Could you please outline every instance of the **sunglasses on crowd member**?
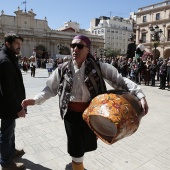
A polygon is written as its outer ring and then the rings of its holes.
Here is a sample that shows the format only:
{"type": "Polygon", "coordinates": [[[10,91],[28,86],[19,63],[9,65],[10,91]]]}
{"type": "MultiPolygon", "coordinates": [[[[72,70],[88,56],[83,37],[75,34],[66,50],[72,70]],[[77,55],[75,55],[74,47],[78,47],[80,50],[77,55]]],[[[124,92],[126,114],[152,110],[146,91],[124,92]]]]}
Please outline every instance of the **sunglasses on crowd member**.
{"type": "Polygon", "coordinates": [[[74,49],[76,47],[79,49],[83,49],[84,47],[88,47],[86,45],[75,43],[71,44],[70,43],[70,47],[74,49]]]}

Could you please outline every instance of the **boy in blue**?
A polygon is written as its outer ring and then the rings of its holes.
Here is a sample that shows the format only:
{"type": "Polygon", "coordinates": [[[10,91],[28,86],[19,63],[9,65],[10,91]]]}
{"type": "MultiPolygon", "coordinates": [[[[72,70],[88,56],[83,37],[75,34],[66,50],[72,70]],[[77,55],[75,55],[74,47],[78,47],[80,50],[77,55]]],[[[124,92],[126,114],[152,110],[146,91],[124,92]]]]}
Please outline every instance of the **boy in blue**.
{"type": "Polygon", "coordinates": [[[46,68],[48,72],[48,76],[50,76],[52,74],[53,68],[53,64],[51,60],[50,59],[49,63],[46,63],[46,68]]]}

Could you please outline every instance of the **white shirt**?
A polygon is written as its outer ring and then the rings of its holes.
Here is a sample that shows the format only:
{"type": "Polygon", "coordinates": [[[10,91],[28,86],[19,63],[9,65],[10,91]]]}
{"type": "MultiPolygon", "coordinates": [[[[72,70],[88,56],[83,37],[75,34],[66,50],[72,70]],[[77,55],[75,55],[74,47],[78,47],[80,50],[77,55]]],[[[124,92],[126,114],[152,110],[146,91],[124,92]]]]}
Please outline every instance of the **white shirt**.
{"type": "MultiPolygon", "coordinates": [[[[110,64],[100,62],[100,65],[103,78],[115,89],[117,89],[123,86],[124,82],[126,84],[130,92],[135,95],[140,99],[144,97],[144,95],[142,91],[138,85],[130,80],[121,76],[122,75],[118,73],[117,69],[110,64]]],[[[70,101],[79,102],[87,102],[91,100],[90,95],[90,93],[86,86],[84,82],[84,76],[85,64],[84,62],[79,70],[76,66],[71,65],[71,70],[73,74],[73,87],[71,91],[71,94],[70,101]]],[[[55,69],[52,74],[48,79],[46,83],[46,87],[38,94],[34,97],[35,103],[36,104],[41,104],[51,97],[56,96],[60,80],[58,72],[58,69],[55,69]]]]}
{"type": "Polygon", "coordinates": [[[137,48],[138,48],[142,51],[146,50],[145,49],[145,46],[142,44],[138,44],[137,48]]]}
{"type": "Polygon", "coordinates": [[[30,65],[30,67],[36,66],[36,62],[32,62],[31,60],[30,65]]]}

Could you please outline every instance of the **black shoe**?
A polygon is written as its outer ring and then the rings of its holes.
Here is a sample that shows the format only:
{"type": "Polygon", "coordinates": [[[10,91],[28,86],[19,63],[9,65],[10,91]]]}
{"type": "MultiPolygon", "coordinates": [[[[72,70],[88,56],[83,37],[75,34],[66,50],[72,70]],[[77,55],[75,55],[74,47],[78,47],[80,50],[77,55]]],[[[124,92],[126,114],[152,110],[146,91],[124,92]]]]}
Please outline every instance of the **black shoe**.
{"type": "Polygon", "coordinates": [[[15,149],[15,154],[14,152],[13,159],[14,159],[25,154],[24,150],[23,149],[19,150],[20,149],[15,149]]]}
{"type": "Polygon", "coordinates": [[[158,89],[162,89],[160,86],[158,89]]]}
{"type": "Polygon", "coordinates": [[[2,166],[2,170],[24,170],[25,168],[24,164],[23,163],[19,163],[11,162],[11,163],[5,166],[2,166]]]}

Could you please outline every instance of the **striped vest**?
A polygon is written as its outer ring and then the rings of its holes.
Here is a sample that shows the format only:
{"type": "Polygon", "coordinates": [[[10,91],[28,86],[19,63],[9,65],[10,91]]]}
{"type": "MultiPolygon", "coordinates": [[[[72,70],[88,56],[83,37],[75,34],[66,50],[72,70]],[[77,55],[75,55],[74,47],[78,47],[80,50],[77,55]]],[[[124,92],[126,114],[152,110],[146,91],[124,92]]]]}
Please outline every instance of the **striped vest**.
{"type": "MultiPolygon", "coordinates": [[[[100,66],[98,62],[96,62],[94,58],[90,56],[88,56],[85,62],[85,68],[84,81],[91,95],[91,99],[100,94],[102,94],[106,92],[106,86],[101,73],[100,66]]],[[[71,60],[70,62],[66,62],[61,65],[58,67],[59,73],[61,78],[58,90],[59,100],[60,113],[63,120],[68,108],[68,104],[70,100],[70,95],[73,83],[73,77],[70,68],[71,60]]]]}

